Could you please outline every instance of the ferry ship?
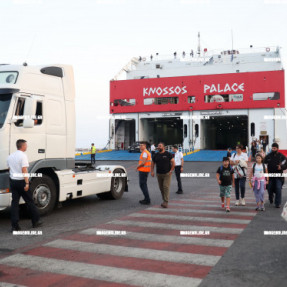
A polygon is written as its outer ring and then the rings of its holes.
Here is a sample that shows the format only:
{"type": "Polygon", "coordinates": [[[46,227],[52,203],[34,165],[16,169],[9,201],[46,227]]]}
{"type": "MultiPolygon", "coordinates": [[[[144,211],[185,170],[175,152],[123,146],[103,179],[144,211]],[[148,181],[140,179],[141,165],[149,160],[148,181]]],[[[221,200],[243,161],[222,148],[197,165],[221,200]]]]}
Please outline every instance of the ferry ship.
{"type": "Polygon", "coordinates": [[[134,141],[146,141],[152,143],[164,142],[168,145],[178,144],[184,151],[199,150],[221,150],[229,147],[233,148],[239,143],[248,148],[253,140],[265,140],[269,151],[273,142],[277,142],[285,154],[287,149],[286,109],[284,83],[284,71],[279,47],[253,48],[251,45],[248,49],[216,51],[210,52],[206,49],[179,53],[174,52],[170,57],[164,57],[158,54],[152,55],[148,58],[140,57],[133,58],[110,83],[110,132],[109,149],[127,149],[134,141]]]}

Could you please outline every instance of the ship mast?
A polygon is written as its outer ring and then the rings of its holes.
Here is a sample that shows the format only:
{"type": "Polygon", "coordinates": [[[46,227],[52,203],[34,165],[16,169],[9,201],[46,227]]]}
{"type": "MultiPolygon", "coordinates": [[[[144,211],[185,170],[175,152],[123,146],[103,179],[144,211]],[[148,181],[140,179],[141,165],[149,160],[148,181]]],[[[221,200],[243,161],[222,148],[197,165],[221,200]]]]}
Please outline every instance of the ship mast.
{"type": "Polygon", "coordinates": [[[198,43],[197,52],[199,58],[201,53],[200,40],[200,32],[198,32],[198,43]]]}

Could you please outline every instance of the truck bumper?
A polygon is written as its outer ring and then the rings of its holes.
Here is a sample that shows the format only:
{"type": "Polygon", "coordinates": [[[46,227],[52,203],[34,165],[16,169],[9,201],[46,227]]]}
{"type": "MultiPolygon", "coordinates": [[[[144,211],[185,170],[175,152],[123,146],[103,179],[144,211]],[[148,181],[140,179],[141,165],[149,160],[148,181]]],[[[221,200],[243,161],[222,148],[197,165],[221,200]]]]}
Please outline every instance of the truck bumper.
{"type": "Polygon", "coordinates": [[[9,188],[9,172],[7,171],[5,172],[1,172],[0,175],[0,190],[3,189],[9,188]]]}
{"type": "Polygon", "coordinates": [[[11,205],[11,199],[12,197],[10,192],[5,192],[8,187],[9,189],[9,175],[8,171],[6,172],[1,172],[0,175],[0,211],[4,210],[11,205]]]}
{"type": "Polygon", "coordinates": [[[7,209],[9,206],[10,208],[11,202],[11,193],[3,193],[5,194],[0,194],[0,211],[7,209]]]}

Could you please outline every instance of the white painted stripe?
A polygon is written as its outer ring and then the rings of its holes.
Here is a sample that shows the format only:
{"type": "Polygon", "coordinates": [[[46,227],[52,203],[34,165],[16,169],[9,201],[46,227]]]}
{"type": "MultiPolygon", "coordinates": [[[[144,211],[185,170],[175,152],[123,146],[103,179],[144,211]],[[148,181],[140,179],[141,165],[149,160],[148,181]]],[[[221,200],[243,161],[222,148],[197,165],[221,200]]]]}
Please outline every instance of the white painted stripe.
{"type": "MultiPolygon", "coordinates": [[[[199,203],[204,202],[202,203],[210,204],[214,203],[216,204],[221,203],[220,197],[216,197],[218,198],[210,199],[211,198],[205,199],[201,198],[192,200],[180,200],[180,202],[193,203],[194,202],[199,203]]],[[[256,206],[256,202],[254,199],[253,201],[245,200],[246,206],[248,207],[252,206],[256,206]]],[[[233,206],[234,206],[236,201],[235,198],[233,201],[231,198],[230,205],[233,206]]],[[[172,200],[169,202],[179,202],[178,200],[172,200]]]]}
{"type": "MultiPolygon", "coordinates": [[[[184,199],[190,199],[190,200],[194,198],[199,198],[197,199],[208,197],[214,198],[218,198],[219,196],[219,190],[218,188],[218,193],[205,193],[207,194],[202,193],[190,194],[192,195],[188,197],[186,196],[187,197],[181,196],[177,198],[181,200],[184,199]]],[[[255,199],[254,195],[252,194],[247,195],[247,191],[246,193],[245,196],[245,200],[246,198],[251,199],[255,199]]],[[[235,198],[235,194],[233,193],[231,193],[231,198],[235,198]]]]}
{"type": "Polygon", "coordinates": [[[126,284],[149,287],[164,287],[185,286],[194,287],[200,285],[201,279],[157,273],[119,268],[70,261],[40,257],[36,256],[19,254],[16,254],[11,256],[0,259],[0,263],[3,264],[40,271],[61,274],[86,278],[126,284]]]}
{"type": "Polygon", "coordinates": [[[153,218],[170,219],[183,220],[196,221],[207,222],[226,223],[242,224],[246,224],[250,223],[251,220],[236,219],[232,219],[228,218],[228,214],[227,213],[226,218],[222,218],[204,217],[184,216],[176,215],[154,214],[136,213],[135,213],[131,213],[133,214],[129,214],[128,217],[144,217],[153,218]]]}
{"type": "MultiPolygon", "coordinates": [[[[171,211],[170,212],[188,213],[192,213],[211,214],[215,214],[226,215],[225,209],[223,209],[220,211],[216,211],[208,210],[204,209],[204,207],[201,209],[169,209],[171,208],[166,209],[154,207],[151,207],[145,210],[151,210],[163,212],[171,211]]],[[[233,215],[250,216],[254,216],[258,213],[252,212],[236,212],[233,208],[230,214],[233,215]]]]}
{"type": "MultiPolygon", "coordinates": [[[[194,204],[190,203],[192,204],[186,203],[173,203],[172,201],[167,204],[170,206],[181,206],[185,207],[183,206],[190,207],[196,206],[203,207],[214,207],[219,208],[221,207],[217,204],[194,204]]],[[[255,204],[253,207],[249,206],[235,206],[232,204],[231,203],[231,207],[233,207],[237,209],[237,208],[241,210],[243,209],[250,210],[255,210],[255,204]]]]}
{"type": "MultiPolygon", "coordinates": [[[[218,192],[217,189],[215,193],[201,193],[203,192],[194,193],[194,196],[219,196],[220,189],[218,187],[218,192]]],[[[246,190],[245,197],[246,198],[254,198],[253,193],[253,191],[249,190],[250,191],[246,190]]],[[[233,189],[231,192],[231,196],[234,197],[235,197],[235,192],[233,189]]]]}
{"type": "MultiPolygon", "coordinates": [[[[210,191],[198,191],[194,193],[192,191],[191,195],[198,195],[196,196],[203,195],[218,195],[220,191],[219,186],[220,185],[215,186],[218,188],[214,189],[211,189],[210,187],[210,191]]],[[[246,188],[245,196],[250,197],[253,195],[253,190],[249,189],[246,188]]],[[[235,189],[234,187],[231,191],[231,194],[235,196],[235,189]]],[[[186,196],[186,194],[183,194],[183,196],[186,196]]],[[[211,187],[210,183],[208,186],[211,187]]]]}
{"type": "MultiPolygon", "coordinates": [[[[182,237],[170,235],[165,235],[153,234],[134,232],[127,232],[127,234],[123,236],[125,238],[148,241],[161,242],[167,242],[181,244],[190,244],[199,245],[210,246],[225,247],[229,247],[232,245],[233,241],[234,240],[213,239],[192,237],[182,237]]],[[[97,231],[100,230],[109,230],[107,229],[89,228],[91,229],[87,229],[80,232],[82,234],[93,235],[97,235],[97,231]]],[[[208,227],[205,229],[208,230],[208,227]]]]}
{"type": "Polygon", "coordinates": [[[149,227],[153,228],[164,229],[180,230],[184,231],[188,230],[199,231],[205,231],[207,230],[211,232],[220,233],[240,234],[243,230],[242,228],[231,228],[217,227],[205,226],[185,225],[176,224],[162,223],[151,222],[139,221],[141,222],[136,221],[122,220],[124,221],[119,220],[115,220],[107,223],[108,224],[115,224],[131,226],[149,227]]]}
{"type": "Polygon", "coordinates": [[[116,220],[106,223],[109,224],[116,224],[132,226],[150,227],[153,228],[163,229],[182,230],[205,231],[207,230],[211,232],[220,233],[240,234],[243,230],[243,228],[231,228],[219,227],[207,226],[187,225],[179,224],[161,223],[145,221],[122,220],[121,220],[116,220]]]}
{"type": "MultiPolygon", "coordinates": [[[[170,201],[175,201],[192,202],[196,201],[199,202],[219,202],[217,201],[221,202],[220,196],[216,196],[218,197],[206,197],[209,199],[205,199],[202,197],[198,198],[186,199],[181,198],[179,199],[174,199],[170,201]]],[[[250,202],[251,200],[253,204],[255,201],[255,199],[249,200],[245,198],[245,202],[248,203],[252,203],[250,202]]],[[[235,201],[237,199],[234,199],[234,203],[235,201]]],[[[231,198],[231,202],[232,204],[232,200],[231,198]]]]}
{"type": "Polygon", "coordinates": [[[0,287],[26,287],[26,285],[22,285],[10,283],[4,282],[0,282],[0,287]]]}
{"type": "Polygon", "coordinates": [[[141,248],[120,246],[104,244],[86,243],[87,242],[67,240],[58,239],[44,245],[47,246],[57,248],[73,250],[84,252],[93,253],[107,254],[116,256],[120,256],[137,258],[141,258],[155,260],[167,261],[171,262],[182,263],[194,264],[208,266],[214,266],[219,260],[221,256],[204,255],[179,252],[174,252],[170,251],[141,248]]]}
{"type": "MultiPolygon", "coordinates": [[[[218,187],[217,189],[212,191],[213,192],[200,192],[200,191],[195,193],[191,193],[191,195],[198,196],[218,196],[220,191],[219,186],[216,187],[218,187]]],[[[253,198],[253,191],[249,189],[247,190],[246,188],[245,197],[248,197],[253,198]]],[[[231,195],[235,197],[235,189],[232,189],[231,194],[231,195]]],[[[185,196],[185,194],[182,195],[185,196]]]]}
{"type": "MultiPolygon", "coordinates": [[[[218,192],[214,193],[200,193],[194,194],[194,196],[199,197],[199,196],[206,197],[219,197],[220,190],[218,188],[218,192]]],[[[246,197],[244,198],[255,199],[254,194],[253,196],[253,192],[250,192],[246,191],[245,196],[246,197]]],[[[231,197],[234,198],[236,197],[235,192],[232,191],[231,193],[231,197]]]]}

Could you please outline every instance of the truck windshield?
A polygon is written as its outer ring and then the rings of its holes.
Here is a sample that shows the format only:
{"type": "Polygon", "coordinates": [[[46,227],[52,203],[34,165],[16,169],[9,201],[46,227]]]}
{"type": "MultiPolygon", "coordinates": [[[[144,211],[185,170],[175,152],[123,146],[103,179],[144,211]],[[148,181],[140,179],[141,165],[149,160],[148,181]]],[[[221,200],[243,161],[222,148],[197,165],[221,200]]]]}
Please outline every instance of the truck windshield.
{"type": "Polygon", "coordinates": [[[8,111],[10,104],[12,96],[12,94],[4,94],[0,95],[0,130],[3,127],[8,111]]]}
{"type": "Polygon", "coordinates": [[[0,74],[0,84],[15,84],[17,80],[18,74],[18,72],[12,71],[1,71],[0,74]]]}

